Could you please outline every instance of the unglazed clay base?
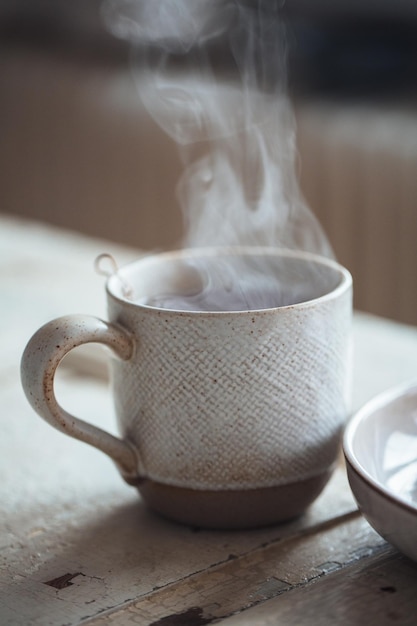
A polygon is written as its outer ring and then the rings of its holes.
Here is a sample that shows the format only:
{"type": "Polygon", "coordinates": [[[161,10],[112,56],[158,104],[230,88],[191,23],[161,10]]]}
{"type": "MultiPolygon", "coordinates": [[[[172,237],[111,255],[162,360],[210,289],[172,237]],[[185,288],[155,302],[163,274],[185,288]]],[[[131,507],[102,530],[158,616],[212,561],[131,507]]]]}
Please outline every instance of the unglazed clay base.
{"type": "Polygon", "coordinates": [[[151,509],[172,520],[189,525],[217,529],[240,529],[260,527],[289,520],[302,514],[321,492],[332,474],[332,469],[310,479],[281,486],[246,490],[238,490],[210,491],[181,488],[147,480],[138,485],[139,492],[151,509]]]}

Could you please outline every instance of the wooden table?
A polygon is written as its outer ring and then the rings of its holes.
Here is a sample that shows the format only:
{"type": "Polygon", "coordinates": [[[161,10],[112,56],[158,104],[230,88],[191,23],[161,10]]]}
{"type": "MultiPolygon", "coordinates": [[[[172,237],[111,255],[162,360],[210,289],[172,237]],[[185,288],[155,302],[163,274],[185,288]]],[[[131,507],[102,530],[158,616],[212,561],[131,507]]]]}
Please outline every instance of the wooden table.
{"type": "MultiPolygon", "coordinates": [[[[0,219],[1,291],[1,330],[0,395],[1,401],[0,518],[0,625],[5,626],[122,625],[197,626],[214,622],[231,626],[354,624],[417,624],[417,565],[400,555],[372,530],[357,510],[348,486],[342,460],[329,485],[305,516],[291,523],[247,532],[215,532],[173,524],[154,515],[144,507],[135,490],[124,484],[110,461],[103,454],[52,429],[33,413],[21,391],[18,371],[20,356],[28,339],[41,324],[58,315],[73,312],[86,312],[105,316],[103,279],[94,273],[93,262],[98,253],[110,250],[121,264],[137,255],[136,251],[23,221],[0,219]]],[[[353,408],[357,407],[378,392],[417,376],[417,329],[357,313],[354,320],[353,408]]],[[[65,408],[114,432],[114,423],[103,355],[88,350],[75,353],[61,369],[56,392],[65,408]]]]}

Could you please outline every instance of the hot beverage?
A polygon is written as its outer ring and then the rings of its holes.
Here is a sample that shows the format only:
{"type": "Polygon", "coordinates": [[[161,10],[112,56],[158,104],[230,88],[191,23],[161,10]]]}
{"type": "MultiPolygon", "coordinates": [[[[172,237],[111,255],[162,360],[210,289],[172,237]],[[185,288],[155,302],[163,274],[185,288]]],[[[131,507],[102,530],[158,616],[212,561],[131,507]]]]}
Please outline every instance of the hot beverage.
{"type": "Polygon", "coordinates": [[[283,306],[283,302],[280,294],[271,289],[269,292],[265,290],[261,293],[255,291],[250,291],[242,292],[236,289],[229,292],[222,290],[210,290],[194,295],[170,294],[162,294],[137,303],[152,307],[183,311],[203,311],[207,312],[259,310],[283,306]]]}
{"type": "Polygon", "coordinates": [[[222,257],[184,258],[171,264],[169,272],[164,268],[154,268],[152,285],[146,284],[145,290],[141,284],[131,285],[131,299],[138,305],[177,311],[223,312],[230,311],[254,311],[294,305],[317,297],[317,285],[322,283],[321,289],[324,294],[334,287],[329,282],[329,274],[321,277],[317,264],[301,268],[299,260],[295,256],[279,257],[270,250],[269,256],[252,255],[237,257],[231,255],[222,257]]]}

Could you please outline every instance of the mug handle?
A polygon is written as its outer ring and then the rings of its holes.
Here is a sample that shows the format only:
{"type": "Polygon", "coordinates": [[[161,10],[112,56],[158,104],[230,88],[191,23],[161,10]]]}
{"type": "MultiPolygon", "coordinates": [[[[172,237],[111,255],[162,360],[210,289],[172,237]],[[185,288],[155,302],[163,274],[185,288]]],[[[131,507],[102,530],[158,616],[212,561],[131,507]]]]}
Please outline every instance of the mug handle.
{"type": "Polygon", "coordinates": [[[21,377],[23,388],[31,406],[40,416],[57,429],[74,438],[85,442],[97,448],[109,456],[116,464],[126,482],[136,484],[139,478],[138,474],[139,460],[135,448],[128,442],[118,438],[103,430],[69,414],[58,404],[54,392],[54,379],[56,370],[63,357],[74,348],[83,344],[93,342],[103,344],[111,348],[116,355],[123,360],[129,360],[133,353],[134,347],[133,340],[127,331],[114,324],[108,323],[93,316],[81,315],[70,315],[61,317],[46,324],[37,331],[28,343],[22,357],[21,366],[21,377]]]}

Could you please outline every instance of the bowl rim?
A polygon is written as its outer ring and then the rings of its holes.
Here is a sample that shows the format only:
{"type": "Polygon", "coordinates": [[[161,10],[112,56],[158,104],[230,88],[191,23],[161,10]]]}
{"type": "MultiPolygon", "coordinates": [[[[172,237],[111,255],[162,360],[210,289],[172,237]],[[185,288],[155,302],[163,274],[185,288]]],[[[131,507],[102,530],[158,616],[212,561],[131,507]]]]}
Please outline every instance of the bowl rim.
{"type": "Polygon", "coordinates": [[[417,505],[414,505],[386,487],[369,473],[358,460],[354,450],[353,439],[356,432],[361,423],[367,419],[379,409],[392,403],[404,395],[415,393],[417,401],[417,380],[400,384],[377,395],[364,404],[359,410],[355,412],[346,425],[343,437],[343,451],[346,461],[354,472],[374,490],[392,502],[417,517],[417,505]]]}

